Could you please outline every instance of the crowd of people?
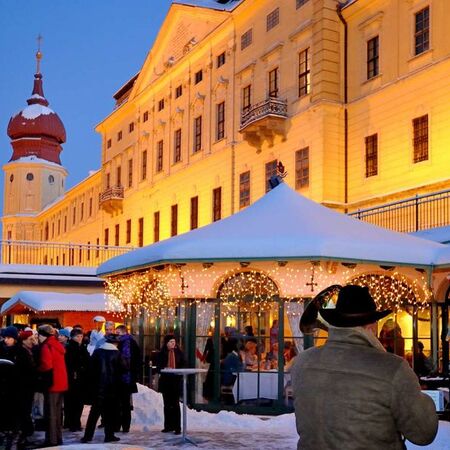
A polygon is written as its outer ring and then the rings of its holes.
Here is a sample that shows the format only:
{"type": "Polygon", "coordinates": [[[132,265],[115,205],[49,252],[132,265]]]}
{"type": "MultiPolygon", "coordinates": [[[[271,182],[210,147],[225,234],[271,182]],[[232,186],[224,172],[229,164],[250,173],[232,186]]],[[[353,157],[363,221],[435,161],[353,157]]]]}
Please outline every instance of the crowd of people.
{"type": "MultiPolygon", "coordinates": [[[[235,327],[226,326],[220,340],[220,367],[221,399],[224,404],[234,404],[235,400],[232,392],[232,388],[237,378],[236,373],[243,371],[278,371],[280,358],[283,362],[284,371],[289,372],[297,353],[295,344],[288,340],[284,341],[282,353],[280,355],[278,336],[278,320],[274,320],[270,329],[268,341],[269,345],[266,345],[264,335],[255,336],[252,325],[245,326],[243,332],[239,332],[235,327]]],[[[208,337],[203,353],[197,352],[198,359],[210,365],[203,385],[203,398],[209,402],[213,397],[214,391],[214,346],[212,337],[208,337]]]]}
{"type": "Polygon", "coordinates": [[[5,449],[31,448],[36,444],[30,441],[36,429],[45,429],[45,441],[37,445],[47,447],[61,445],[64,427],[73,432],[82,430],[81,418],[84,405],[91,405],[82,442],[89,442],[93,437],[98,420],[101,416],[106,442],[120,441],[115,434],[118,430],[126,433],[130,430],[132,403],[132,393],[137,392],[137,381],[141,367],[141,359],[139,347],[124,325],[115,326],[114,322],[108,322],[101,316],[95,316],[94,329],[87,332],[79,325],[58,329],[49,324],[42,324],[36,329],[21,325],[9,326],[0,331],[0,431],[5,449]]]}

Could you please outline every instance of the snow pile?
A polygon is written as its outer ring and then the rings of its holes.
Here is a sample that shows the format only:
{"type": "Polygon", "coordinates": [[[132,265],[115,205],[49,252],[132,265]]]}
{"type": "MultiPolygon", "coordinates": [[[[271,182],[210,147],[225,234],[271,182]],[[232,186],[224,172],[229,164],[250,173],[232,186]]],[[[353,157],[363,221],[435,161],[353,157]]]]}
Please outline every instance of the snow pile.
{"type": "MultiPolygon", "coordinates": [[[[256,416],[243,414],[238,414],[228,411],[221,411],[216,414],[188,409],[187,414],[188,430],[209,431],[219,430],[236,431],[266,431],[268,426],[272,430],[277,430],[278,433],[284,433],[295,434],[295,418],[293,413],[262,419],[256,416]]],[[[163,426],[163,404],[162,395],[153,390],[138,384],[138,393],[133,396],[134,411],[133,418],[133,424],[144,431],[150,431],[151,426],[163,426]]]]}
{"type": "Polygon", "coordinates": [[[438,433],[433,443],[427,446],[418,446],[411,443],[407,441],[407,450],[421,450],[425,449],[440,450],[448,450],[450,447],[450,423],[446,421],[440,421],[439,426],[438,433]]]}
{"type": "Polygon", "coordinates": [[[30,120],[37,118],[39,116],[44,115],[55,114],[54,111],[47,107],[39,104],[32,104],[23,109],[20,114],[21,114],[23,118],[30,120]]]}
{"type": "MultiPolygon", "coordinates": [[[[262,419],[256,416],[236,413],[227,411],[222,411],[216,414],[188,409],[187,416],[188,430],[208,432],[242,432],[259,435],[267,432],[281,434],[288,438],[296,437],[295,415],[291,413],[262,419]]],[[[147,432],[157,427],[163,427],[163,404],[162,395],[145,386],[138,385],[138,393],[133,396],[134,409],[133,416],[133,429],[147,432]]],[[[440,421],[438,433],[434,442],[428,446],[417,446],[407,441],[407,450],[427,449],[434,450],[448,450],[450,446],[450,422],[440,421]]]]}

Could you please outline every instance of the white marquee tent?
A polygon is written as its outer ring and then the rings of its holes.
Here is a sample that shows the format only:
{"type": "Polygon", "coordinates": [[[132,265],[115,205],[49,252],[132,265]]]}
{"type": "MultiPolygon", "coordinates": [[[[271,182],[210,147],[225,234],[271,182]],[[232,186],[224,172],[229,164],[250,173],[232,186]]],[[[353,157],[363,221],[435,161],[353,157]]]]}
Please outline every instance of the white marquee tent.
{"type": "Polygon", "coordinates": [[[283,260],[331,260],[345,262],[365,262],[371,264],[405,266],[421,268],[432,267],[437,264],[450,264],[450,248],[446,245],[378,227],[337,212],[312,201],[299,194],[283,182],[247,208],[222,220],[189,232],[113,258],[99,266],[96,274],[104,276],[128,272],[152,266],[169,263],[283,260]]]}

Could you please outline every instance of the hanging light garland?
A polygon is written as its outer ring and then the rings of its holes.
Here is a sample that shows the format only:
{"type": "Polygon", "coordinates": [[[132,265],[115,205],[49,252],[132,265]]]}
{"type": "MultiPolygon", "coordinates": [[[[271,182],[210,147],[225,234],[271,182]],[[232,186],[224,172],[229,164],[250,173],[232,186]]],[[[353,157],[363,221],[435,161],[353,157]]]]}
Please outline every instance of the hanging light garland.
{"type": "Polygon", "coordinates": [[[415,306],[420,310],[426,309],[431,293],[423,273],[411,280],[399,272],[361,274],[355,263],[344,267],[336,262],[323,262],[315,261],[310,263],[273,263],[266,270],[252,269],[238,263],[233,267],[225,269],[218,264],[189,265],[177,265],[171,264],[125,275],[111,277],[106,280],[106,290],[108,309],[115,311],[123,311],[130,315],[139,315],[143,309],[157,316],[173,314],[181,299],[187,299],[198,304],[216,297],[227,310],[238,306],[243,310],[264,311],[273,307],[273,302],[281,297],[288,302],[314,297],[316,293],[333,284],[356,284],[368,286],[372,295],[379,306],[387,307],[400,311],[403,305],[415,306]]]}

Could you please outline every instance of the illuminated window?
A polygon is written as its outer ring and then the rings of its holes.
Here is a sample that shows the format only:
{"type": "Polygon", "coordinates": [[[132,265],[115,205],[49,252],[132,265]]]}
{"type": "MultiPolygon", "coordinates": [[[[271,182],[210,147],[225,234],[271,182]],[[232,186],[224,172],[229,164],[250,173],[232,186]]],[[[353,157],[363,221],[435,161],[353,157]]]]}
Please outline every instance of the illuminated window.
{"type": "Polygon", "coordinates": [[[121,184],[121,166],[118,166],[116,170],[116,186],[121,186],[122,182],[121,184]]]}
{"type": "Polygon", "coordinates": [[[173,236],[177,235],[178,231],[178,205],[176,204],[171,206],[171,236],[173,236]]]}
{"type": "Polygon", "coordinates": [[[198,116],[198,117],[194,119],[194,142],[193,149],[194,153],[195,153],[201,150],[202,146],[202,116],[198,116]]]}
{"type": "Polygon", "coordinates": [[[115,226],[115,246],[119,246],[120,238],[120,226],[121,225],[117,224],[115,226]]]}
{"type": "Polygon", "coordinates": [[[139,218],[138,223],[138,246],[141,247],[143,246],[144,230],[144,218],[139,218]]]}
{"type": "Polygon", "coordinates": [[[213,190],[213,221],[217,221],[221,219],[221,187],[220,187],[213,190]]]}
{"type": "Polygon", "coordinates": [[[144,150],[142,153],[141,172],[141,181],[145,180],[147,176],[147,150],[144,150]]]}
{"type": "Polygon", "coordinates": [[[309,147],[307,147],[296,151],[295,168],[295,179],[296,189],[304,188],[309,185],[309,147]]]}
{"type": "Polygon", "coordinates": [[[365,156],[366,178],[377,175],[378,171],[378,140],[377,133],[369,136],[365,137],[365,156]]]}
{"type": "Polygon", "coordinates": [[[163,169],[163,157],[164,141],[162,140],[160,140],[157,145],[157,155],[156,168],[156,172],[161,172],[163,169]]]}
{"type": "Polygon", "coordinates": [[[194,196],[196,197],[192,197],[190,203],[191,203],[190,216],[190,229],[192,230],[198,228],[198,196],[194,196]]]}
{"type": "Polygon", "coordinates": [[[271,13],[267,15],[266,22],[266,30],[269,31],[273,28],[279,24],[279,8],[274,9],[271,13]]]}
{"type": "Polygon", "coordinates": [[[244,114],[248,113],[251,108],[251,84],[242,89],[242,113],[244,114]]]}
{"type": "Polygon", "coordinates": [[[128,187],[132,187],[133,183],[133,159],[129,159],[128,162],[128,187]]]}
{"type": "Polygon", "coordinates": [[[299,53],[299,98],[309,94],[310,90],[310,61],[309,48],[308,48],[299,53]]]}
{"type": "Polygon", "coordinates": [[[225,135],[225,102],[220,102],[222,103],[217,104],[217,114],[216,112],[217,127],[216,134],[217,140],[223,139],[225,135]]]}
{"type": "Polygon", "coordinates": [[[270,191],[272,189],[270,185],[270,178],[277,175],[277,160],[273,160],[265,164],[265,183],[266,193],[270,191]]]}
{"type": "Polygon", "coordinates": [[[127,244],[131,243],[131,219],[128,219],[126,223],[126,244],[127,244]]]}
{"type": "Polygon", "coordinates": [[[202,70],[200,70],[195,73],[195,84],[196,84],[200,83],[203,79],[203,74],[202,70]]]}
{"type": "Polygon", "coordinates": [[[274,98],[278,97],[278,68],[275,68],[269,72],[269,97],[274,98]]]}
{"type": "Polygon", "coordinates": [[[250,203],[250,171],[246,171],[246,172],[240,174],[239,193],[239,208],[243,208],[249,205],[250,203]]]}
{"type": "Polygon", "coordinates": [[[252,29],[250,29],[244,33],[241,37],[241,51],[245,49],[252,44],[252,33],[253,35],[252,29]]]}
{"type": "Polygon", "coordinates": [[[176,163],[181,161],[181,137],[182,137],[181,133],[181,129],[177,129],[174,134],[174,151],[173,162],[176,163]]]}
{"type": "Polygon", "coordinates": [[[428,114],[420,117],[413,119],[413,142],[414,154],[413,159],[415,163],[423,161],[428,160],[428,114]]]}
{"type": "Polygon", "coordinates": [[[429,50],[429,35],[430,31],[429,18],[429,6],[423,9],[415,14],[415,56],[429,50]]]}
{"type": "Polygon", "coordinates": [[[226,54],[227,53],[223,52],[217,56],[217,68],[218,68],[225,64],[226,60],[226,54]]]}
{"type": "Polygon", "coordinates": [[[367,80],[379,74],[379,38],[380,37],[376,36],[368,41],[367,42],[367,80]]]}
{"type": "Polygon", "coordinates": [[[154,212],[154,224],[153,231],[154,237],[153,241],[156,242],[158,242],[160,238],[160,212],[158,211],[156,212],[154,212]]]}

